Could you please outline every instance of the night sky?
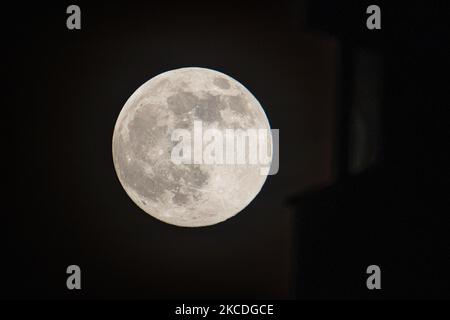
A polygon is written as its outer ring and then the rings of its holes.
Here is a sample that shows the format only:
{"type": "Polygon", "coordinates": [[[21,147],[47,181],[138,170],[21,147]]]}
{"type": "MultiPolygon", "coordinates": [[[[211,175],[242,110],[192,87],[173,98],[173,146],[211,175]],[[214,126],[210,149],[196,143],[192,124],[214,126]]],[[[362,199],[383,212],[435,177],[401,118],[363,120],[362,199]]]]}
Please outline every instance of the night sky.
{"type": "Polygon", "coordinates": [[[367,2],[350,1],[341,7],[333,2],[288,1],[261,3],[167,3],[161,6],[152,1],[108,3],[77,2],[82,12],[82,30],[70,31],[66,29],[66,7],[73,3],[17,5],[5,4],[1,22],[4,142],[3,153],[4,186],[0,298],[25,298],[282,299],[309,298],[449,298],[448,183],[449,140],[447,98],[448,38],[444,4],[430,5],[427,11],[417,4],[409,7],[382,5],[382,30],[370,31],[365,27],[367,2]],[[278,175],[270,176],[256,199],[238,215],[220,224],[203,228],[182,228],[166,224],[144,213],[129,199],[117,179],[112,160],[111,147],[113,130],[118,114],[129,96],[144,82],[164,71],[189,66],[213,68],[238,80],[251,91],[264,108],[272,127],[280,130],[280,169],[278,175]],[[382,272],[382,291],[367,291],[365,268],[372,263],[380,265],[382,272]],[[82,291],[66,290],[66,268],[73,263],[82,269],[82,291]]]}

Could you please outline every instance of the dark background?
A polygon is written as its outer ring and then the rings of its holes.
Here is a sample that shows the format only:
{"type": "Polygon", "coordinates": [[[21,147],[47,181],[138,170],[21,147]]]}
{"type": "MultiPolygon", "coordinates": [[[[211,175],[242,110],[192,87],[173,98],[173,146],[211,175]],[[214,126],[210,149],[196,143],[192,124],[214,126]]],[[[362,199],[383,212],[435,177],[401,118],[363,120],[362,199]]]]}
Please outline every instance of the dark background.
{"type": "Polygon", "coordinates": [[[382,12],[382,30],[369,31],[365,26],[369,1],[308,1],[172,3],[158,4],[154,1],[124,2],[105,3],[76,2],[82,9],[82,30],[69,32],[66,27],[66,3],[3,4],[1,21],[2,51],[3,171],[3,188],[0,298],[176,298],[181,299],[212,298],[245,299],[450,298],[448,201],[449,125],[448,115],[449,9],[445,2],[391,3],[377,2],[382,12]],[[204,228],[182,228],[165,224],[144,213],[127,197],[116,176],[111,158],[111,142],[114,123],[126,99],[143,83],[161,72],[186,66],[210,67],[236,78],[256,96],[266,112],[272,127],[280,129],[280,172],[268,178],[260,194],[243,212],[221,224],[204,228]],[[82,291],[66,290],[66,268],[73,263],[82,269],[82,291]],[[366,267],[372,264],[381,266],[382,291],[366,290],[366,267]]]}

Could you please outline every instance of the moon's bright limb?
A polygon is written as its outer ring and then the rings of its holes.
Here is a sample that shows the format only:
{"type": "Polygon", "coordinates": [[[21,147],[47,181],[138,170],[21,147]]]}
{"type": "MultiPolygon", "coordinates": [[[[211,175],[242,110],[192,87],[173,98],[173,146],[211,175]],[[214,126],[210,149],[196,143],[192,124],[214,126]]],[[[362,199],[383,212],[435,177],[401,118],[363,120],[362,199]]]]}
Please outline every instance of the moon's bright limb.
{"type": "Polygon", "coordinates": [[[235,215],[247,206],[256,196],[264,184],[266,176],[260,174],[261,164],[176,164],[171,161],[171,153],[175,143],[171,138],[172,131],[178,128],[192,129],[195,121],[201,121],[204,127],[222,130],[229,129],[270,129],[269,123],[261,106],[252,94],[241,84],[229,76],[213,70],[201,68],[182,68],[163,73],[149,80],[136,90],[125,104],[118,117],[113,134],[113,160],[117,175],[123,187],[131,199],[148,214],[167,223],[182,226],[194,227],[212,225],[223,221],[235,215]]]}

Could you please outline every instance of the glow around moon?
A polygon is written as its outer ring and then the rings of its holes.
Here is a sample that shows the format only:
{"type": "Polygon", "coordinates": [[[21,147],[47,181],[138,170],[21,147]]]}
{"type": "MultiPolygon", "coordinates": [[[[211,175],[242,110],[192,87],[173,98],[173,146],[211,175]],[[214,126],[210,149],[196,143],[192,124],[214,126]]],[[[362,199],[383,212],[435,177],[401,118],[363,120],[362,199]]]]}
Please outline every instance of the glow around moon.
{"type": "MultiPolygon", "coordinates": [[[[256,196],[261,189],[266,179],[266,175],[261,174],[262,163],[235,163],[223,162],[213,163],[174,163],[173,158],[174,147],[179,143],[173,139],[173,132],[180,129],[192,131],[195,123],[203,125],[203,130],[223,131],[229,129],[237,130],[260,129],[271,130],[263,109],[253,95],[241,84],[229,76],[213,70],[201,68],[182,68],[163,73],[149,80],[136,90],[125,104],[120,113],[114,129],[112,146],[114,166],[119,179],[128,196],[143,210],[154,217],[167,223],[181,226],[194,227],[212,225],[223,221],[235,215],[247,206],[256,196]]],[[[271,140],[268,154],[271,158],[271,140]]],[[[181,153],[186,157],[186,149],[181,153]]]]}

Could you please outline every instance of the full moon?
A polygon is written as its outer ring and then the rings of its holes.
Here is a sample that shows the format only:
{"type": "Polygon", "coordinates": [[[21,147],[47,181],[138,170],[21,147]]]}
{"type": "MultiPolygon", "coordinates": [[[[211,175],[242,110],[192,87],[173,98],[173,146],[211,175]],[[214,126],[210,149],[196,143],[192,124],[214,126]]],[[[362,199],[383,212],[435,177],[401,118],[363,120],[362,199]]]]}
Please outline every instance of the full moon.
{"type": "MultiPolygon", "coordinates": [[[[272,139],[269,122],[263,109],[254,96],[240,83],[231,77],[217,71],[209,69],[192,67],[173,70],[160,74],[146,82],[136,90],[126,102],[119,115],[114,129],[112,143],[113,163],[120,182],[127,194],[137,206],[150,215],[166,223],[187,227],[198,227],[212,225],[226,220],[243,210],[259,193],[266,179],[267,174],[261,174],[264,164],[247,162],[243,163],[220,161],[213,163],[194,161],[190,163],[178,163],[173,160],[174,149],[181,140],[174,140],[174,130],[194,131],[196,125],[201,124],[203,131],[219,132],[254,129],[265,129],[269,136],[268,158],[272,158],[272,139]]],[[[194,133],[189,141],[194,144],[198,142],[194,133]]],[[[199,155],[194,146],[192,154],[194,158],[199,155]]],[[[213,156],[218,156],[218,150],[214,149],[213,156]]],[[[203,147],[207,148],[208,144],[203,140],[203,147]]],[[[246,146],[246,156],[251,148],[246,146]]],[[[182,156],[188,155],[183,149],[182,156]]]]}

